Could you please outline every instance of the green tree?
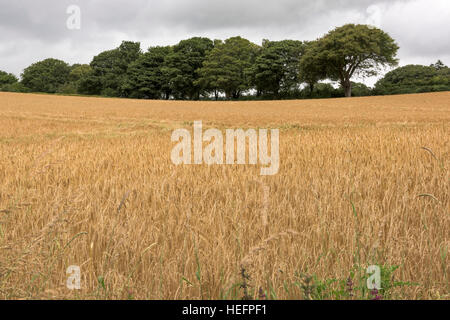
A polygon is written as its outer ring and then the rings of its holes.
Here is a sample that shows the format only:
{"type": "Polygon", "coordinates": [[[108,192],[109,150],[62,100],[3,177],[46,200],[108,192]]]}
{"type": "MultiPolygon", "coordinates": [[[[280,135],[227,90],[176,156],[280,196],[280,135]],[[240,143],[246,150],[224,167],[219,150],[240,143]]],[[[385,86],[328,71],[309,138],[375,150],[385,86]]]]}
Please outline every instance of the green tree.
{"type": "Polygon", "coordinates": [[[441,70],[447,68],[447,66],[440,60],[438,60],[435,64],[431,64],[431,67],[433,67],[438,70],[441,70]]]}
{"type": "Polygon", "coordinates": [[[299,85],[299,74],[298,65],[305,48],[303,42],[291,40],[277,41],[273,41],[264,40],[261,51],[254,64],[252,70],[252,79],[258,93],[266,95],[270,95],[276,98],[280,98],[280,92],[287,93],[299,85]]]}
{"type": "Polygon", "coordinates": [[[238,99],[246,91],[251,88],[251,80],[252,68],[260,47],[241,37],[234,37],[222,42],[215,41],[215,47],[209,53],[202,67],[199,71],[200,79],[196,82],[207,88],[216,90],[224,93],[228,99],[238,99]]]}
{"type": "Polygon", "coordinates": [[[95,75],[93,70],[91,69],[89,73],[85,75],[79,80],[77,89],[78,93],[82,94],[91,95],[99,95],[102,91],[102,84],[101,77],[97,75],[95,75]]]}
{"type": "MultiPolygon", "coordinates": [[[[207,70],[204,68],[206,60],[209,58],[210,54],[209,52],[200,69],[196,70],[199,78],[195,81],[195,85],[199,86],[204,94],[208,96],[212,94],[214,95],[216,101],[217,101],[222,90],[220,89],[218,81],[219,77],[216,73],[206,72],[207,70]]],[[[208,61],[209,70],[214,70],[212,69],[219,68],[217,62],[208,61]]],[[[219,40],[215,39],[213,46],[214,48],[219,46],[223,44],[223,40],[219,40]]]]}
{"type": "Polygon", "coordinates": [[[80,87],[81,91],[91,94],[100,94],[110,96],[123,96],[123,93],[121,89],[126,77],[127,70],[130,64],[138,59],[142,53],[140,47],[140,43],[137,42],[123,41],[121,45],[116,49],[105,51],[94,57],[90,65],[92,72],[86,77],[81,80],[80,87]]]}
{"type": "Polygon", "coordinates": [[[68,81],[69,75],[71,70],[68,64],[60,60],[50,58],[33,64],[24,70],[22,74],[22,84],[32,91],[37,92],[56,93],[59,87],[68,81]]]}
{"type": "Polygon", "coordinates": [[[14,92],[25,93],[30,92],[30,89],[26,87],[20,82],[14,82],[16,83],[8,84],[4,84],[4,85],[0,87],[0,91],[9,92],[14,92]]]}
{"type": "MultiPolygon", "coordinates": [[[[306,84],[308,88],[309,92],[309,96],[312,98],[315,87],[318,83],[318,82],[327,78],[326,68],[324,64],[319,64],[313,59],[309,56],[302,56],[299,65],[299,81],[306,84]]],[[[305,51],[307,51],[311,46],[315,45],[314,42],[306,42],[305,45],[306,46],[305,51]]]]}
{"type": "Polygon", "coordinates": [[[18,78],[13,74],[5,72],[0,70],[0,88],[4,85],[9,85],[18,82],[18,78]]]}
{"type": "Polygon", "coordinates": [[[88,76],[89,76],[92,71],[92,68],[87,64],[74,64],[76,65],[72,65],[68,80],[72,82],[77,82],[88,76]]]}
{"type": "Polygon", "coordinates": [[[207,54],[212,50],[214,46],[213,41],[207,38],[196,37],[185,40],[174,46],[172,51],[166,57],[164,64],[164,73],[168,78],[170,87],[173,95],[179,99],[184,99],[199,100],[201,93],[201,87],[198,82],[199,76],[198,71],[202,66],[207,54]]]}
{"type": "MultiPolygon", "coordinates": [[[[352,97],[360,97],[373,95],[373,90],[369,87],[362,83],[352,81],[352,97]]],[[[340,88],[335,89],[333,96],[336,97],[345,97],[345,89],[342,87],[338,87],[340,88]]]]}
{"type": "Polygon", "coordinates": [[[352,96],[359,97],[372,95],[372,89],[365,85],[366,84],[356,82],[352,82],[352,96]]]}
{"type": "Polygon", "coordinates": [[[354,75],[365,76],[376,76],[382,67],[393,66],[397,65],[396,55],[399,48],[393,39],[386,33],[379,29],[365,25],[348,24],[335,29],[313,43],[307,49],[302,62],[307,65],[317,65],[320,70],[323,68],[326,72],[327,77],[333,80],[338,80],[344,89],[346,98],[351,96],[352,84],[351,80],[354,75]]]}
{"type": "Polygon", "coordinates": [[[434,65],[430,66],[416,65],[409,65],[395,69],[388,73],[375,84],[375,93],[380,95],[399,94],[416,93],[427,92],[446,91],[450,90],[450,68],[444,66],[438,68],[434,65]]]}
{"type": "Polygon", "coordinates": [[[2,71],[0,71],[0,91],[9,92],[27,92],[29,91],[23,84],[19,82],[18,78],[13,74],[2,71]]]}
{"type": "Polygon", "coordinates": [[[80,85],[81,81],[90,75],[92,71],[92,69],[89,65],[85,64],[75,64],[71,66],[71,71],[68,78],[67,82],[62,85],[58,89],[58,93],[68,94],[72,94],[83,93],[80,89],[80,85]]]}
{"type": "Polygon", "coordinates": [[[147,99],[158,99],[162,98],[169,99],[171,92],[167,76],[163,71],[164,63],[166,57],[171,51],[171,47],[153,47],[131,64],[128,69],[126,82],[125,80],[122,88],[126,95],[132,98],[147,99]]]}

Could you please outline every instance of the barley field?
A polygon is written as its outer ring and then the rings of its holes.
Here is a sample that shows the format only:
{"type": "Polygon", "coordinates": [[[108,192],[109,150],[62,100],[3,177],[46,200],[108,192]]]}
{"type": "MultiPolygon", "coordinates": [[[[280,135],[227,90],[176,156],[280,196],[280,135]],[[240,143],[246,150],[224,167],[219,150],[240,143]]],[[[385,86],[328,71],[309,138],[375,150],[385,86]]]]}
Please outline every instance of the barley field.
{"type": "Polygon", "coordinates": [[[371,265],[382,266],[384,285],[393,286],[384,292],[383,299],[450,299],[449,272],[450,222],[450,92],[432,94],[321,100],[249,102],[211,102],[153,101],[0,93],[0,299],[329,299],[371,297],[363,288],[365,269],[371,265]],[[204,128],[264,128],[280,130],[280,170],[276,176],[260,176],[258,165],[174,165],[170,160],[172,130],[183,128],[190,130],[195,120],[202,120],[204,128]],[[70,290],[66,287],[68,266],[80,266],[81,290],[70,290]]]}

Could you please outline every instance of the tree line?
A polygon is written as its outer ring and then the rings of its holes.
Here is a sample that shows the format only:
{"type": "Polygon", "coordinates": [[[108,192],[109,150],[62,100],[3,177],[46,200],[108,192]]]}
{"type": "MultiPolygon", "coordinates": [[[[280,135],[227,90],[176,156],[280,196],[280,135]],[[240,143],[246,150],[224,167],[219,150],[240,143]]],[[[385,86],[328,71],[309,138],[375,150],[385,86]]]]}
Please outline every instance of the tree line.
{"type": "Polygon", "coordinates": [[[387,33],[377,28],[365,25],[348,24],[331,31],[315,41],[284,40],[280,41],[263,40],[261,46],[241,37],[233,37],[223,41],[199,37],[183,40],[173,46],[155,46],[143,52],[140,43],[125,41],[117,48],[103,52],[94,57],[90,64],[78,64],[70,65],[63,61],[51,58],[32,64],[23,71],[20,81],[13,75],[0,71],[0,89],[4,91],[97,95],[112,97],[124,97],[142,99],[166,99],[189,100],[212,99],[219,100],[313,98],[363,96],[377,94],[390,94],[450,90],[450,69],[440,62],[430,66],[407,66],[393,70],[377,83],[374,89],[352,81],[357,76],[363,77],[377,75],[383,68],[396,66],[398,62],[396,57],[399,47],[387,33]],[[332,87],[332,82],[339,83],[339,88],[332,87]]]}

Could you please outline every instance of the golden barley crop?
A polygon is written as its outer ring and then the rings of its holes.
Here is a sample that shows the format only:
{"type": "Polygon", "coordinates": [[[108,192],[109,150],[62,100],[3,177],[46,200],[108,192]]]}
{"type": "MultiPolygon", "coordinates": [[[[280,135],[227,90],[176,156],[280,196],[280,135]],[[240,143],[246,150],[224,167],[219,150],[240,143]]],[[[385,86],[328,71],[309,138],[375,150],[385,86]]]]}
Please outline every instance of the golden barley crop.
{"type": "Polygon", "coordinates": [[[362,266],[377,265],[400,266],[395,272],[395,280],[411,284],[393,289],[393,299],[449,299],[450,195],[449,171],[450,139],[450,93],[321,100],[254,102],[199,102],[147,101],[0,93],[0,299],[238,299],[243,298],[303,299],[301,275],[325,279],[348,279],[356,262],[362,266]],[[280,170],[276,176],[259,176],[259,167],[248,165],[173,165],[170,159],[172,130],[179,128],[191,129],[194,120],[202,120],[205,128],[278,128],[280,132],[280,170]],[[81,290],[69,290],[66,286],[68,266],[80,266],[81,290]]]}

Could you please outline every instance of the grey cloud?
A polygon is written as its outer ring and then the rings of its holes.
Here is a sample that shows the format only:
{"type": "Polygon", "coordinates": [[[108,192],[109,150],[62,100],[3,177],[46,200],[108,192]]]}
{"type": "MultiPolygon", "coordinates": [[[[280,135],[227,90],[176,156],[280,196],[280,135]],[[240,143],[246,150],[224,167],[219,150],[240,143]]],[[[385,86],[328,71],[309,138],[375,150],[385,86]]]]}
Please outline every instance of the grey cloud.
{"type": "Polygon", "coordinates": [[[201,0],[168,0],[162,1],[145,0],[0,0],[0,69],[18,74],[31,63],[49,56],[72,62],[88,63],[93,56],[103,50],[114,48],[123,40],[142,41],[143,48],[153,45],[173,44],[184,38],[198,35],[213,38],[224,38],[238,34],[258,43],[264,38],[277,40],[287,38],[306,40],[315,39],[335,27],[347,23],[366,23],[377,24],[392,35],[401,46],[400,57],[402,64],[412,62],[431,63],[439,58],[444,59],[449,56],[450,50],[448,19],[450,15],[450,3],[446,0],[357,0],[318,0],[314,1],[290,0],[263,1],[259,0],[233,0],[223,1],[201,0]],[[81,30],[72,31],[66,28],[67,15],[66,10],[69,5],[77,5],[81,8],[82,18],[81,30]]]}

